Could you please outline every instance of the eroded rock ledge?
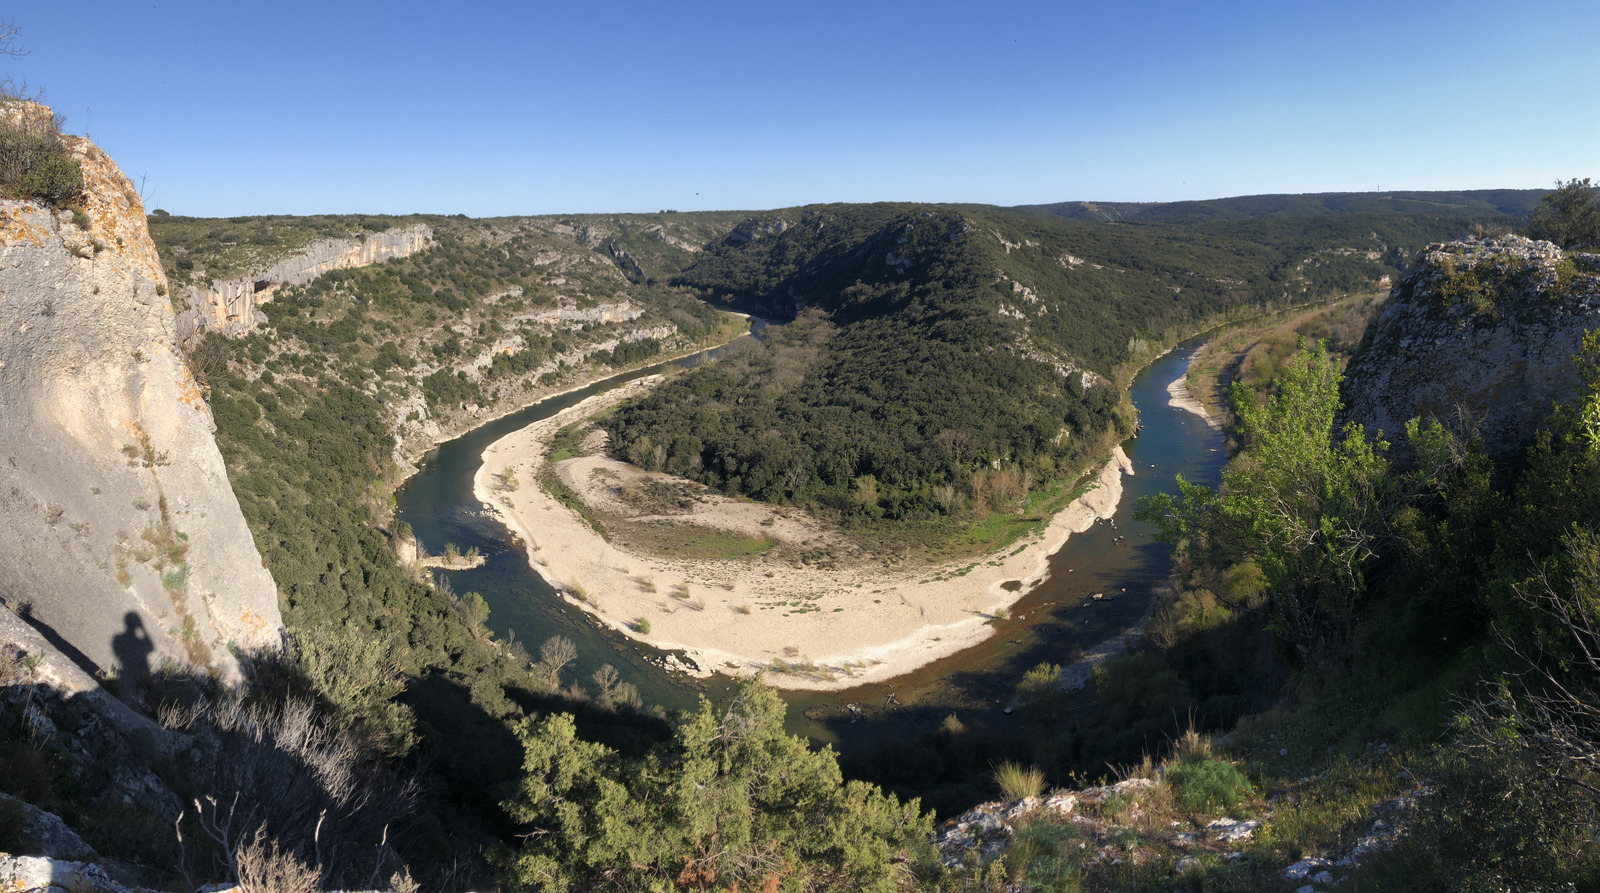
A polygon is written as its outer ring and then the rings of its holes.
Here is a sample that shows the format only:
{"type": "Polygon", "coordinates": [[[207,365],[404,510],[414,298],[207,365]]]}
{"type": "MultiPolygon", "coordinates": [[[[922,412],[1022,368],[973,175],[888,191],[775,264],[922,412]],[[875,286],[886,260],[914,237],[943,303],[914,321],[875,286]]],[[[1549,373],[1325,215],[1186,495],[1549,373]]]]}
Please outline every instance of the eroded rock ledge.
{"type": "Polygon", "coordinates": [[[1401,437],[1405,422],[1416,415],[1479,431],[1490,454],[1503,457],[1518,450],[1548,414],[1552,403],[1570,401],[1578,394],[1579,380],[1572,361],[1586,331],[1600,327],[1600,255],[1565,252],[1552,243],[1508,236],[1430,245],[1401,280],[1374,325],[1367,348],[1352,364],[1345,381],[1346,418],[1380,430],[1392,441],[1401,437]]]}

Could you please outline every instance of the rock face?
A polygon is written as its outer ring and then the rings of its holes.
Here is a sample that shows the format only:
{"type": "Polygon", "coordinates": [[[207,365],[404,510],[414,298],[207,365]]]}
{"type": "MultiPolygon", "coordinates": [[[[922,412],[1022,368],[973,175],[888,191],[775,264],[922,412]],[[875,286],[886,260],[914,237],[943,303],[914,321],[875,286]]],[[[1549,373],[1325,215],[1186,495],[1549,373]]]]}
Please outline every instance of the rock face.
{"type": "Polygon", "coordinates": [[[1580,383],[1571,359],[1579,349],[1585,331],[1600,326],[1600,255],[1568,254],[1551,243],[1510,236],[1501,238],[1473,239],[1429,246],[1402,278],[1374,324],[1368,348],[1352,364],[1345,381],[1346,418],[1383,431],[1391,442],[1401,436],[1406,421],[1415,416],[1477,427],[1490,454],[1503,457],[1517,451],[1535,431],[1554,403],[1573,400],[1580,383]]]}
{"type": "Polygon", "coordinates": [[[433,245],[433,230],[426,225],[416,224],[366,236],[362,239],[326,239],[314,243],[302,251],[249,276],[229,280],[213,281],[208,288],[187,287],[177,303],[183,308],[178,312],[177,331],[180,341],[198,333],[217,330],[229,335],[249,331],[263,319],[257,312],[258,305],[270,301],[277,286],[306,283],[329,271],[365,266],[418,253],[433,245]]]}
{"type": "Polygon", "coordinates": [[[67,138],[85,173],[85,212],[75,213],[17,201],[0,201],[0,556],[0,596],[55,649],[89,674],[139,676],[168,662],[233,678],[239,667],[229,648],[257,650],[281,648],[282,628],[275,586],[244,523],[212,434],[213,422],[203,395],[174,349],[174,314],[138,196],[112,160],[84,138],[67,138]]]}

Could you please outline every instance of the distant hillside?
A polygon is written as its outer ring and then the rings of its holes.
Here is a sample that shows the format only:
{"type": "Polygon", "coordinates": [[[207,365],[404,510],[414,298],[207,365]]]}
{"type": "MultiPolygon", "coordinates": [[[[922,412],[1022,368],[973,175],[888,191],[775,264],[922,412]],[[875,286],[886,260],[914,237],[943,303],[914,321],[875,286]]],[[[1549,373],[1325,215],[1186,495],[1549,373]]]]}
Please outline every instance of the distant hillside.
{"type": "Polygon", "coordinates": [[[390,409],[384,425],[397,436],[399,457],[415,457],[443,437],[466,430],[485,414],[516,408],[595,366],[606,368],[694,345],[725,323],[716,312],[682,290],[667,288],[666,278],[688,265],[705,241],[722,236],[740,215],[597,215],[479,220],[431,215],[406,216],[246,217],[213,220],[153,215],[149,226],[175,287],[175,303],[265,285],[239,302],[242,313],[220,321],[220,330],[248,337],[190,344],[193,369],[213,386],[229,383],[224,366],[246,360],[244,381],[256,382],[265,371],[267,389],[336,382],[356,386],[390,409]],[[426,233],[423,249],[370,266],[281,276],[275,271],[306,266],[309,248],[357,244],[360,236],[413,232],[426,233]]]}
{"type": "Polygon", "coordinates": [[[1525,219],[1539,203],[1546,190],[1413,191],[1362,193],[1274,194],[1164,203],[1140,203],[1077,201],[1019,206],[1011,210],[1085,221],[1154,224],[1193,224],[1213,221],[1351,214],[1436,214],[1477,216],[1484,223],[1500,218],[1525,219]]]}
{"type": "Polygon", "coordinates": [[[660,468],[760,500],[822,506],[855,517],[938,518],[1008,505],[1035,484],[1078,473],[1111,434],[1119,393],[1107,385],[1206,323],[1322,296],[1383,288],[1427,242],[1464,233],[1482,215],[1464,210],[1405,213],[1333,212],[1307,217],[1241,217],[1194,224],[1112,226],[999,208],[884,204],[811,206],[750,216],[672,280],[718,302],[770,316],[810,315],[805,336],[779,337],[750,356],[691,374],[616,414],[609,424],[616,455],[660,456],[660,468]]]}

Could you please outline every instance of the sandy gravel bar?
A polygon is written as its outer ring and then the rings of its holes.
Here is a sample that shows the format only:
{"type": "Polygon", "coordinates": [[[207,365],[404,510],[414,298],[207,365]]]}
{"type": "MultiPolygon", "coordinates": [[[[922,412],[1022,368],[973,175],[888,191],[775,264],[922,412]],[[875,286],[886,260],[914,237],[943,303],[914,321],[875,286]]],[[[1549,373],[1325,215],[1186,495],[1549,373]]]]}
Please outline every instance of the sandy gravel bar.
{"type": "Polygon", "coordinates": [[[1098,473],[1091,489],[1061,512],[1041,531],[988,558],[941,567],[891,568],[851,552],[832,529],[799,511],[724,497],[688,482],[595,456],[563,460],[553,469],[593,512],[632,523],[692,525],[742,537],[771,539],[776,547],[748,557],[694,561],[628,552],[602,538],[585,519],[537,486],[553,436],[562,428],[655,386],[661,379],[651,376],[600,394],[488,445],[474,483],[475,494],[524,545],[532,568],[572,603],[612,627],[659,648],[685,652],[693,675],[767,673],[767,680],[778,687],[832,690],[893,678],[992,636],[994,610],[1008,607],[1046,577],[1049,557],[1074,534],[1113,514],[1122,492],[1121,476],[1134,470],[1120,446],[1098,473]],[[674,486],[696,495],[665,513],[627,516],[628,505],[617,493],[674,486]],[[837,559],[796,567],[795,554],[828,547],[837,559]],[[513,469],[521,486],[509,492],[499,484],[505,468],[513,469]],[[637,619],[647,620],[648,633],[638,629],[637,619]]]}
{"type": "MultiPolygon", "coordinates": [[[[1200,416],[1213,430],[1221,427],[1201,401],[1193,395],[1187,384],[1187,363],[1184,373],[1179,375],[1167,388],[1170,406],[1188,411],[1200,416]]],[[[1194,359],[1192,355],[1189,362],[1192,363],[1194,359]]]]}

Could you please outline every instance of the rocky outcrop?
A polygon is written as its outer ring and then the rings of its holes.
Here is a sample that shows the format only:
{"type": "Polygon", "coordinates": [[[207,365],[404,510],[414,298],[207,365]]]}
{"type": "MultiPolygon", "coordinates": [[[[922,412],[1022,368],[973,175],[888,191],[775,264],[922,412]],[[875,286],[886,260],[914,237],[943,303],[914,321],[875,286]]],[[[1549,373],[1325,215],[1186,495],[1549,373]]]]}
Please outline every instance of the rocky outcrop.
{"type": "Polygon", "coordinates": [[[214,281],[206,288],[187,286],[177,302],[181,308],[176,326],[180,340],[209,331],[233,334],[248,331],[263,321],[258,306],[270,300],[278,286],[302,284],[330,271],[360,267],[418,253],[433,245],[433,230],[423,223],[366,235],[363,239],[326,239],[314,243],[302,251],[248,276],[222,281],[214,281]]]}
{"type": "Polygon", "coordinates": [[[12,856],[0,853],[0,886],[7,890],[26,891],[114,891],[118,893],[135,893],[135,889],[116,884],[103,869],[91,863],[30,856],[12,856]]]}
{"type": "Polygon", "coordinates": [[[0,792],[0,808],[13,808],[23,816],[22,837],[29,850],[43,856],[58,859],[95,860],[99,855],[56,815],[0,792]]]}
{"type": "Polygon", "coordinates": [[[1344,387],[1345,417],[1382,432],[1392,441],[1401,436],[1406,420],[1418,416],[1478,430],[1489,453],[1501,457],[1516,452],[1536,430],[1554,403],[1572,401],[1580,384],[1572,360],[1586,331],[1600,326],[1600,256],[1566,253],[1551,243],[1511,236],[1491,239],[1472,239],[1429,246],[1404,275],[1369,332],[1369,344],[1348,370],[1344,387]]]}
{"type": "Polygon", "coordinates": [[[0,201],[0,556],[0,598],[55,651],[88,674],[139,676],[168,664],[235,677],[239,666],[231,649],[278,649],[282,633],[276,590],[244,522],[212,434],[213,420],[200,390],[175,351],[173,310],[138,195],[111,159],[85,139],[68,137],[69,147],[84,169],[85,201],[81,211],[58,210],[26,202],[0,201]]]}
{"type": "Polygon", "coordinates": [[[739,247],[772,236],[780,235],[789,228],[788,222],[782,218],[770,216],[764,218],[750,217],[736,225],[723,240],[721,244],[728,247],[739,247]]]}

